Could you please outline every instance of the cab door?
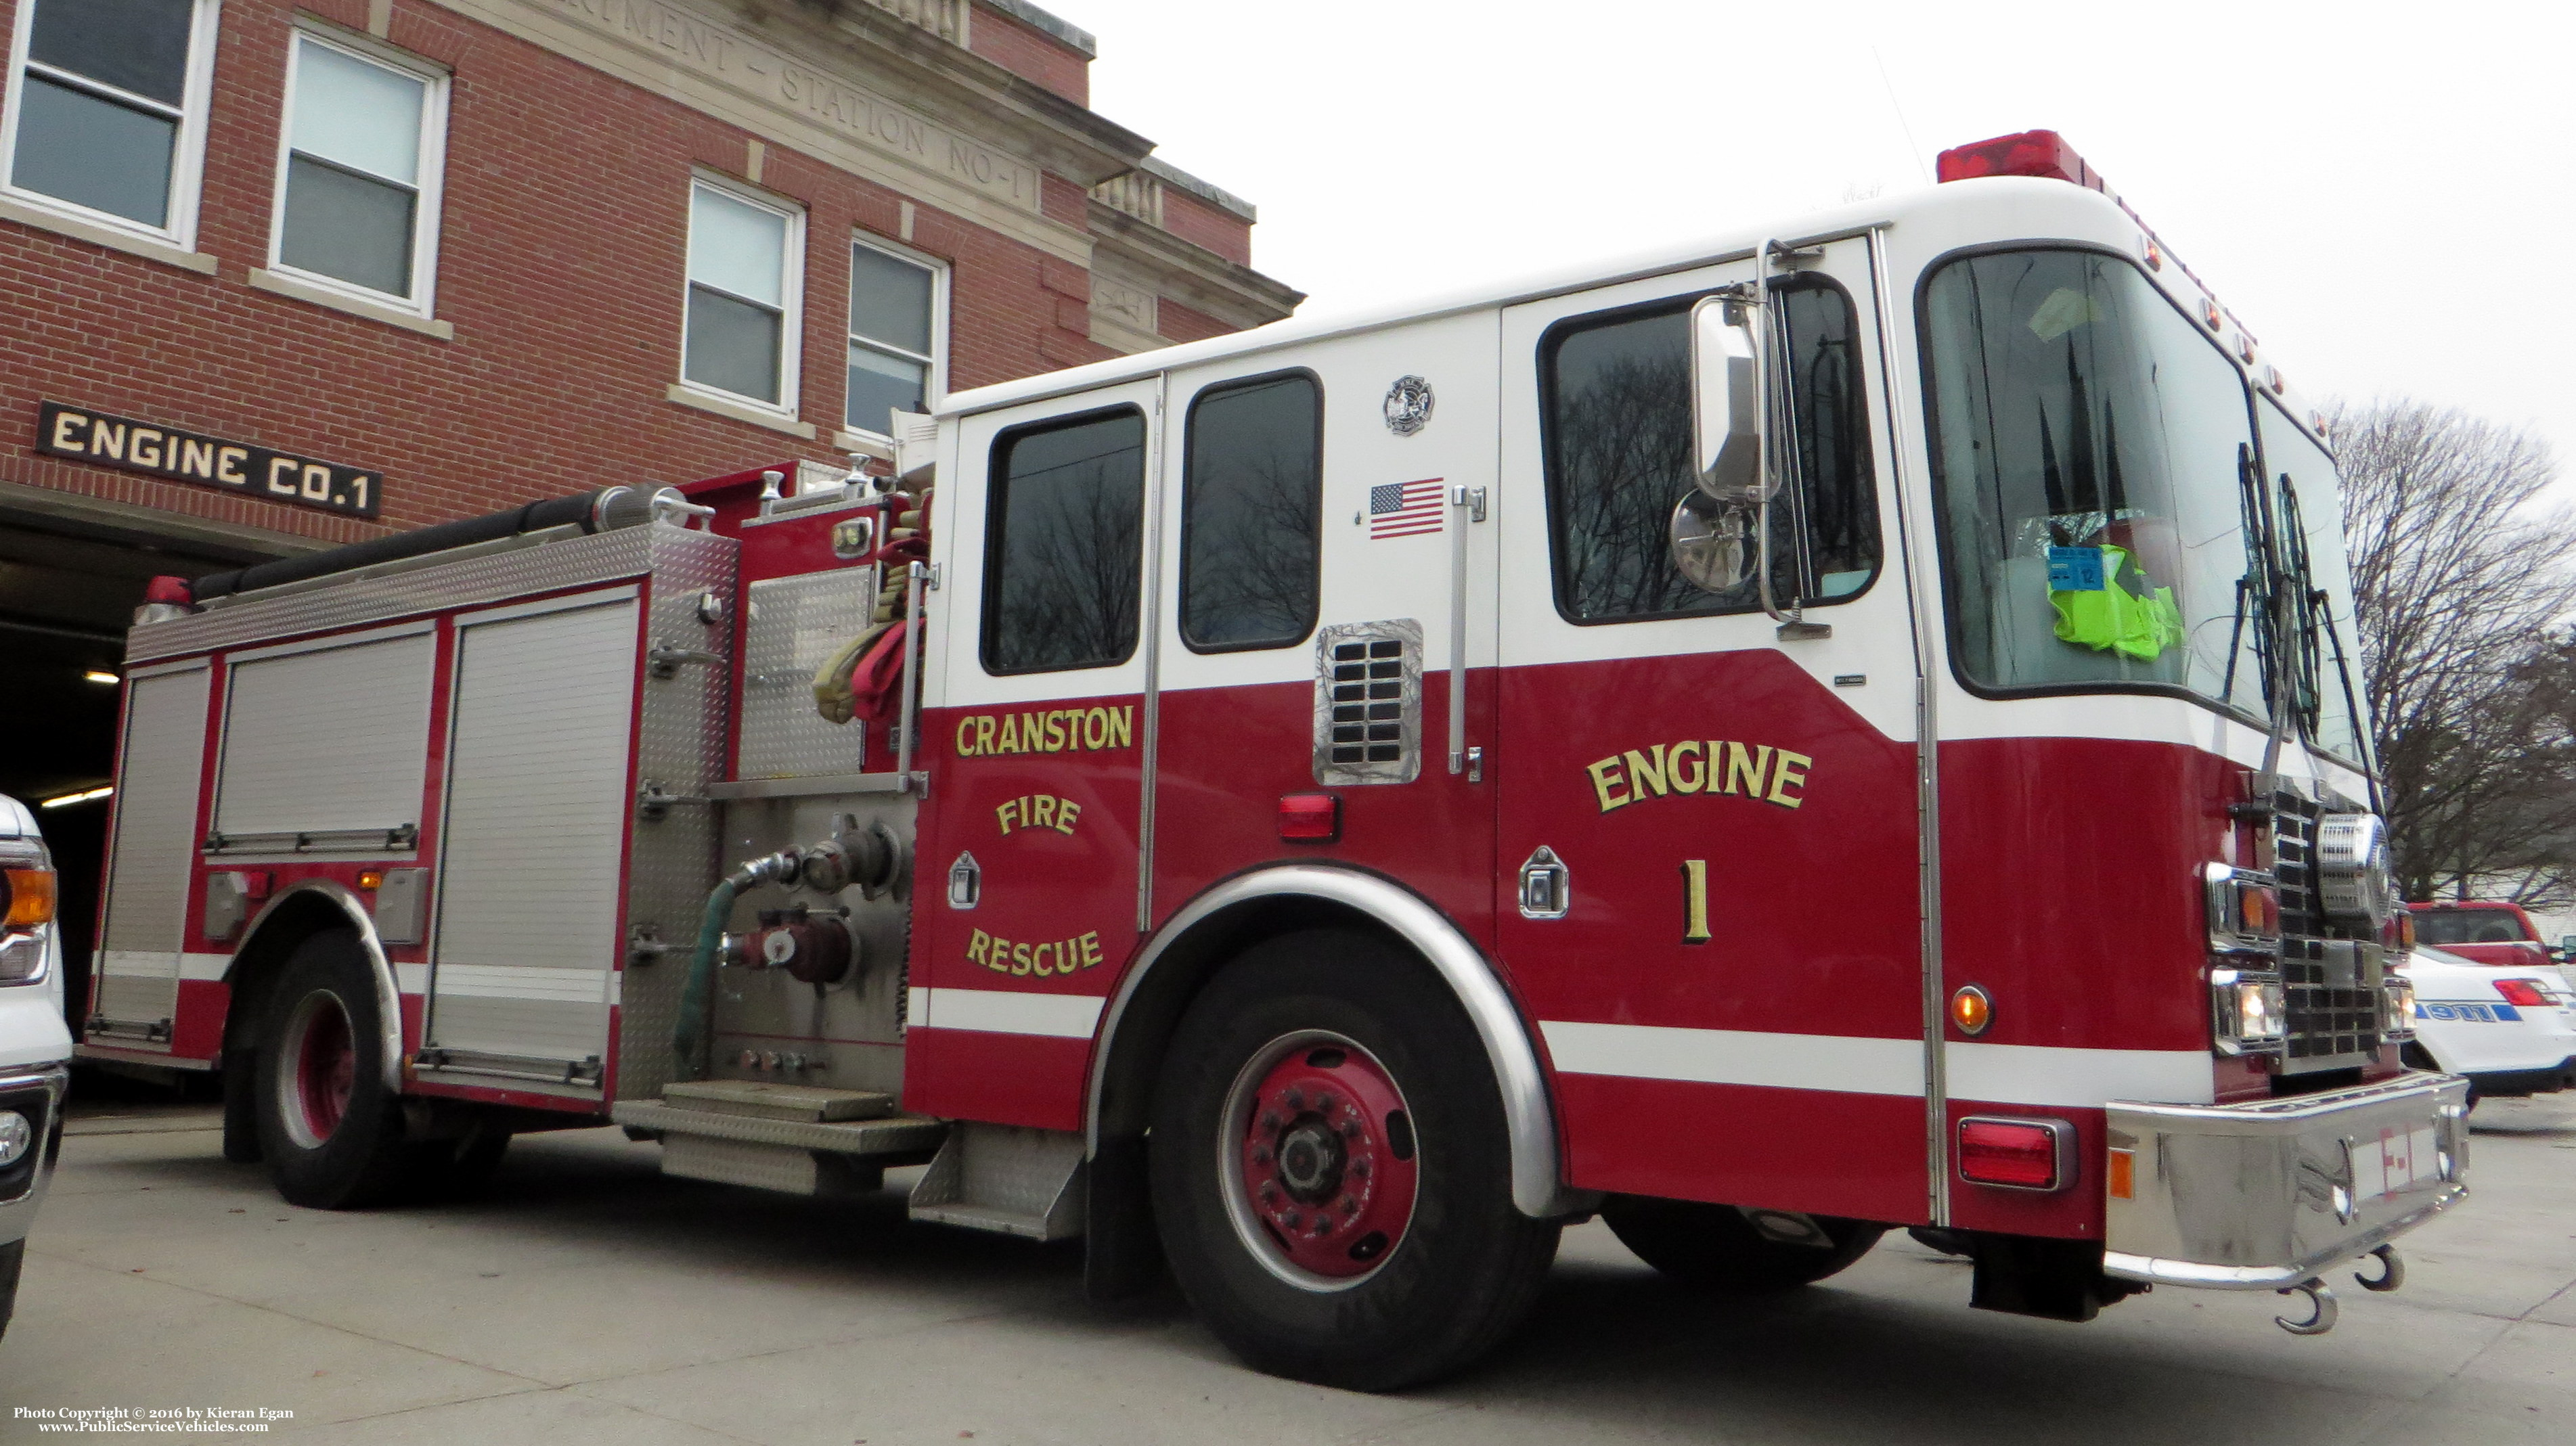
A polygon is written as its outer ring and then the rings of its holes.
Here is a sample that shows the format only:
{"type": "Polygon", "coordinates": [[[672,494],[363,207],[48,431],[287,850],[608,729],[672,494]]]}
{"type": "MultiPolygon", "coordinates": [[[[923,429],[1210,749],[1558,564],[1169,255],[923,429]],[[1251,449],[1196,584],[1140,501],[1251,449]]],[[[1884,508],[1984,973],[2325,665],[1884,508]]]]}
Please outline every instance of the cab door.
{"type": "Polygon", "coordinates": [[[1138,940],[1148,662],[1144,610],[1162,383],[1154,379],[960,420],[957,456],[944,459],[933,524],[941,577],[930,602],[920,757],[935,781],[923,811],[915,871],[915,932],[907,1006],[906,1107],[942,1116],[1060,1130],[1078,1129],[1090,1040],[1107,997],[1138,940]]]}
{"type": "Polygon", "coordinates": [[[1687,339],[1690,306],[1713,288],[1750,277],[1750,260],[1515,307],[1503,317],[1504,499],[1498,727],[1502,953],[1549,1050],[1573,1186],[1894,1221],[1926,1220],[1924,1069],[1914,728],[1917,667],[1902,565],[1866,240],[1812,247],[1775,271],[1779,369],[1795,417],[1794,480],[1771,511],[1776,597],[1800,605],[1797,627],[1766,616],[1753,581],[1712,593],[1677,571],[1666,544],[1672,512],[1691,490],[1687,339]]]}

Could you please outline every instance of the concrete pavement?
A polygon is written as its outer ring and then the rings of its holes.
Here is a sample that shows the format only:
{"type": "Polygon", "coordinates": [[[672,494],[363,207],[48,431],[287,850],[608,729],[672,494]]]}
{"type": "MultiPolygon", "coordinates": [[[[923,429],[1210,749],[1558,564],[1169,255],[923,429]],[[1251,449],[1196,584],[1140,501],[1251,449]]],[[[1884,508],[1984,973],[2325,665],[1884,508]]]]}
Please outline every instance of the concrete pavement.
{"type": "Polygon", "coordinates": [[[2078,1327],[1968,1311],[1966,1268],[1894,1236],[1846,1274],[1787,1300],[1713,1305],[1668,1288],[1596,1224],[1572,1230],[1531,1328],[1471,1376],[1401,1396],[1364,1396],[1275,1380],[1239,1368],[1174,1299],[1107,1313],[1081,1301],[1078,1252],[906,1222],[899,1192],[841,1206],[660,1177],[653,1150],[607,1130],[522,1138],[484,1201],[344,1215],[286,1207],[257,1168],[224,1164],[207,1109],[122,1106],[80,1121],[31,1242],[17,1321],[0,1345],[0,1441],[36,1437],[16,1408],[114,1407],[293,1411],[281,1434],[320,1442],[777,1443],[1302,1443],[1961,1442],[2550,1442],[2576,1435],[2576,1107],[2492,1102],[2479,1109],[2470,1203],[2410,1239],[2408,1289],[2388,1298],[2348,1288],[2339,1329],[2297,1340],[2270,1325],[2277,1298],[2159,1290],[2078,1327]]]}

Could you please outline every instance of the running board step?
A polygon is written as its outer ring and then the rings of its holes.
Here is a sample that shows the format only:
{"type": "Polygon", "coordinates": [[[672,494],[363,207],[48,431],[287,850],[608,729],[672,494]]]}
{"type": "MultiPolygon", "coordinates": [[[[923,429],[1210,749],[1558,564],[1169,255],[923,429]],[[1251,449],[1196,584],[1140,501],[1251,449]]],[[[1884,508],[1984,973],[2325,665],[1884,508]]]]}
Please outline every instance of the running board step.
{"type": "Polygon", "coordinates": [[[956,1125],[908,1199],[911,1218],[1047,1241],[1081,1235],[1085,1227],[1083,1196],[1084,1143],[1081,1134],[961,1121],[956,1125]]]}
{"type": "Polygon", "coordinates": [[[886,1166],[918,1163],[929,1157],[949,1132],[946,1121],[906,1113],[846,1121],[765,1118],[665,1103],[630,1101],[612,1106],[612,1120],[637,1135],[658,1138],[663,1145],[662,1170],[665,1175],[755,1187],[800,1195],[840,1197],[879,1190],[886,1166]]]}
{"type": "Polygon", "coordinates": [[[729,1116],[824,1123],[876,1119],[895,1114],[895,1099],[886,1093],[831,1089],[754,1080],[709,1080],[671,1083],[663,1091],[664,1103],[678,1108],[729,1116]]]}

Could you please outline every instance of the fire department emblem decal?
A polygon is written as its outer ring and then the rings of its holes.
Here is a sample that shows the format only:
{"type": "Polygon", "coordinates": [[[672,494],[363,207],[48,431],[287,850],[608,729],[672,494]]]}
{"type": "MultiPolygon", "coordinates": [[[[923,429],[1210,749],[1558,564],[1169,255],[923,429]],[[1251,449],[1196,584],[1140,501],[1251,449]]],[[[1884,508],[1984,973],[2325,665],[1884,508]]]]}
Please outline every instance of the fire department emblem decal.
{"type": "Polygon", "coordinates": [[[1418,375],[1405,375],[1394,382],[1383,403],[1383,413],[1387,427],[1398,436],[1411,436],[1423,429],[1432,414],[1435,399],[1431,386],[1418,375]]]}

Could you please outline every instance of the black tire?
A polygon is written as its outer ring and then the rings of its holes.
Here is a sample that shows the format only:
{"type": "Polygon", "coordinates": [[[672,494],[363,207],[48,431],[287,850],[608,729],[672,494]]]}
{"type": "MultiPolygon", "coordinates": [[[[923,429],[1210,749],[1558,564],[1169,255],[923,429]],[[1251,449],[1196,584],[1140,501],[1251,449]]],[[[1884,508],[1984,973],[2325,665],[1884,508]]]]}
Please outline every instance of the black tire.
{"type": "Polygon", "coordinates": [[[222,1151],[224,1159],[236,1163],[259,1163],[262,1158],[259,1129],[258,1050],[249,1048],[227,1048],[222,1055],[221,1087],[223,1110],[222,1151]]]}
{"type": "Polygon", "coordinates": [[[294,1205],[342,1210],[377,1203],[396,1193],[409,1178],[417,1155],[405,1139],[398,1097],[385,1086],[379,1007],[373,970],[356,936],[343,930],[314,934],[296,947],[270,990],[260,1038],[256,1084],[260,1144],[279,1194],[294,1205]],[[335,1056],[326,1037],[336,1028],[346,1031],[346,1086],[335,1115],[320,1096],[334,1095],[314,1061],[335,1056]]]}
{"type": "Polygon", "coordinates": [[[1157,1086],[1149,1148],[1156,1223],[1175,1279],[1207,1326],[1247,1364],[1272,1374],[1351,1389],[1392,1390],[1458,1370],[1495,1346],[1525,1315],[1558,1245],[1559,1224],[1525,1218],[1511,1203],[1508,1140],[1499,1090],[1474,1027],[1450,992],[1411,955],[1368,934],[1316,929],[1260,943],[1230,965],[1194,1000],[1178,1027],[1157,1086]],[[1400,1108],[1371,1133],[1355,1100],[1388,1095],[1315,1096],[1319,1108],[1351,1111],[1335,1126],[1308,1112],[1283,1122],[1258,1104],[1264,1059],[1283,1069],[1322,1068],[1372,1089],[1388,1086],[1400,1108]],[[1279,1180],[1289,1171],[1298,1132],[1324,1148],[1325,1173],[1307,1173],[1315,1235],[1290,1242],[1251,1199],[1247,1159],[1270,1160],[1261,1130],[1275,1136],[1279,1180]],[[1288,1251],[1319,1251],[1327,1228],[1362,1230],[1399,1201],[1392,1182],[1413,1174],[1391,1241],[1383,1230],[1359,1235],[1330,1268],[1355,1272],[1331,1280],[1302,1270],[1288,1251]],[[1226,1121],[1239,1094],[1247,1102],[1241,1141],[1230,1138],[1226,1121]],[[1369,1197],[1366,1213],[1323,1221],[1354,1203],[1350,1190],[1369,1197]],[[1363,1161],[1388,1161],[1371,1175],[1363,1161]]]}
{"type": "Polygon", "coordinates": [[[1735,1206],[1637,1196],[1610,1196],[1602,1203],[1601,1218],[1631,1251],[1668,1278],[1691,1289],[1718,1294],[1755,1294],[1785,1291],[1820,1281],[1849,1267],[1874,1246],[1886,1230],[1883,1225],[1829,1216],[1808,1216],[1832,1243],[1823,1245],[1783,1242],[1762,1234],[1735,1206]]]}

